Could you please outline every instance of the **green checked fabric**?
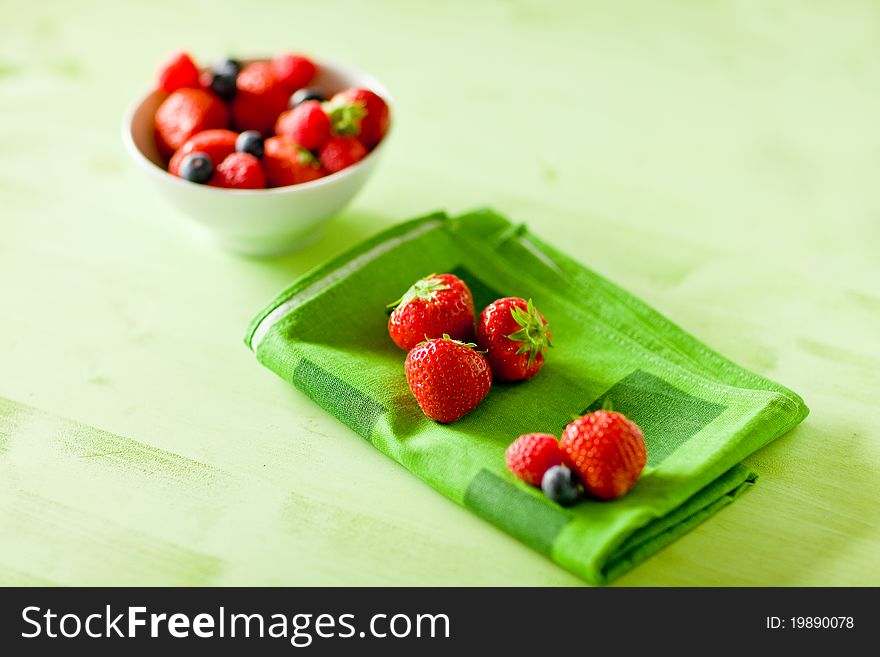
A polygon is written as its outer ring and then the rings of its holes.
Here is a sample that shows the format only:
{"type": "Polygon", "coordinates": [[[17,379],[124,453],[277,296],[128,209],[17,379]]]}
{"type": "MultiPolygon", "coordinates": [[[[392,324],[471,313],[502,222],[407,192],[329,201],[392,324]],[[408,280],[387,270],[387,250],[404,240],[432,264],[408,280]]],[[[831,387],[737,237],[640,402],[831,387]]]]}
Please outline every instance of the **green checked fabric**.
{"type": "Polygon", "coordinates": [[[728,504],[754,483],[756,476],[739,461],[799,423],[809,411],[797,394],[724,359],[635,298],[490,210],[452,218],[439,213],[398,225],[297,280],[254,319],[245,338],[260,362],[300,389],[353,430],[442,493],[592,583],[604,583],[626,571],[728,504]],[[532,298],[553,327],[554,345],[540,374],[529,382],[496,384],[479,407],[454,424],[440,425],[424,417],[410,392],[403,371],[404,354],[387,336],[385,306],[418,278],[433,272],[455,272],[471,286],[478,310],[502,295],[532,298]],[[559,435],[572,416],[602,407],[606,399],[642,427],[648,447],[648,466],[632,492],[614,502],[583,501],[570,508],[559,507],[506,471],[504,449],[519,434],[540,431],[559,435]]]}

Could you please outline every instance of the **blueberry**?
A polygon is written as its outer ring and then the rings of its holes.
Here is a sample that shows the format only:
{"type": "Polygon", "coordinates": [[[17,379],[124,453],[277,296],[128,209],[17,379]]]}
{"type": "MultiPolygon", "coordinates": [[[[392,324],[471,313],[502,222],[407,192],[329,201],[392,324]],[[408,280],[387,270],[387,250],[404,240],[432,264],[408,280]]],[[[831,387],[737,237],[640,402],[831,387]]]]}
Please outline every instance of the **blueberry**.
{"type": "Polygon", "coordinates": [[[179,168],[179,176],[194,183],[204,184],[208,182],[212,177],[214,170],[213,164],[211,159],[205,152],[193,152],[185,157],[182,161],[179,168]]]}
{"type": "Polygon", "coordinates": [[[235,145],[236,151],[250,154],[257,158],[262,158],[264,151],[264,139],[260,132],[253,130],[243,131],[237,138],[235,145]]]}
{"type": "Polygon", "coordinates": [[[230,58],[226,58],[214,64],[212,68],[214,72],[229,73],[236,76],[241,70],[241,64],[237,60],[230,58]]]}
{"type": "Polygon", "coordinates": [[[541,489],[548,498],[562,506],[568,506],[574,503],[580,495],[581,487],[579,482],[574,474],[566,467],[562,465],[557,465],[548,469],[543,476],[541,483],[541,489]]]}
{"type": "Polygon", "coordinates": [[[236,91],[236,79],[241,67],[237,61],[232,59],[226,59],[219,62],[212,67],[212,74],[210,86],[213,92],[225,100],[231,100],[236,91]]]}
{"type": "Polygon", "coordinates": [[[293,93],[289,102],[289,107],[293,108],[309,100],[315,100],[319,102],[324,102],[326,99],[320,91],[315,88],[302,88],[293,93]]]}

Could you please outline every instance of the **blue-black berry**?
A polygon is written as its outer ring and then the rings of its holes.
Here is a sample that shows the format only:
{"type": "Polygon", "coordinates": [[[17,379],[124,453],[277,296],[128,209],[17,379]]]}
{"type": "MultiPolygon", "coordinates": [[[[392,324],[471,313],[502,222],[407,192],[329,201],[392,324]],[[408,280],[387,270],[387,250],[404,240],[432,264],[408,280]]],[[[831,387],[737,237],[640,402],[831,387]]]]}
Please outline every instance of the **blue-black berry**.
{"type": "Polygon", "coordinates": [[[562,465],[557,465],[548,469],[543,476],[541,483],[541,489],[548,498],[562,506],[568,506],[574,503],[579,497],[581,490],[581,486],[575,475],[566,467],[562,465]]]}
{"type": "Polygon", "coordinates": [[[260,132],[253,130],[243,131],[237,138],[235,145],[236,151],[250,154],[259,159],[263,157],[264,151],[264,138],[260,132]]]}
{"type": "Polygon", "coordinates": [[[232,59],[224,59],[213,66],[210,86],[212,91],[221,98],[228,101],[234,97],[236,90],[236,80],[241,67],[237,61],[232,59]]]}
{"type": "Polygon", "coordinates": [[[306,87],[296,91],[290,96],[289,107],[293,108],[307,101],[312,100],[323,102],[327,99],[320,91],[315,88],[306,87]]]}
{"type": "Polygon", "coordinates": [[[214,172],[214,167],[211,159],[205,152],[195,152],[186,156],[182,161],[179,168],[179,176],[194,183],[205,184],[210,180],[214,172]]]}
{"type": "Polygon", "coordinates": [[[216,72],[227,72],[236,75],[241,71],[241,63],[232,58],[226,58],[217,62],[216,62],[212,68],[216,72]]]}

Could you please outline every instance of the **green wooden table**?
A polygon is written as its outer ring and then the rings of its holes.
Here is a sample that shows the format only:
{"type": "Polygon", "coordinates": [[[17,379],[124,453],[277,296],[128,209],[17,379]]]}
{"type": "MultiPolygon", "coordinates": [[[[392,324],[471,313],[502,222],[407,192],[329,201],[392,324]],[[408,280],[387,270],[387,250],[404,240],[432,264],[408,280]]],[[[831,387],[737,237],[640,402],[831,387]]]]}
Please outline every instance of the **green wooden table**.
{"type": "Polygon", "coordinates": [[[798,391],[813,410],[805,423],[748,461],[763,476],[752,492],[617,582],[622,585],[783,585],[880,584],[880,443],[880,130],[880,44],[876,3],[654,2],[610,3],[474,2],[259,2],[40,3],[6,0],[0,17],[0,398],[0,434],[0,581],[15,584],[579,584],[576,578],[429,489],[254,361],[240,339],[255,310],[295,276],[396,221],[440,207],[455,212],[486,204],[530,225],[539,235],[638,295],[725,355],[798,391]],[[181,45],[203,58],[295,48],[368,69],[396,95],[396,127],[380,171],[319,244],[304,252],[268,261],[238,259],[192,239],[182,219],[157,196],[123,152],[118,129],[125,105],[148,84],[157,62],[181,45]]]}

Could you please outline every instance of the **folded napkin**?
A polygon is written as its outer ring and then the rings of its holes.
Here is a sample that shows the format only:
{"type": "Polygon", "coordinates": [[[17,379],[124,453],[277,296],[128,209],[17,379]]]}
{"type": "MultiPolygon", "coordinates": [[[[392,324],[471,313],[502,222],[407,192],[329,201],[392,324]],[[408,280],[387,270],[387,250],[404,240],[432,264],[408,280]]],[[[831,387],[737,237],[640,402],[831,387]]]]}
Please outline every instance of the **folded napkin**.
{"type": "Polygon", "coordinates": [[[733,500],[754,483],[756,475],[738,462],[800,422],[809,411],[798,395],[721,357],[634,297],[488,209],[453,218],[438,213],[397,225],[295,281],[253,320],[244,339],[261,361],[379,449],[442,493],[591,583],[607,582],[659,550],[733,500]],[[453,272],[466,281],[474,295],[477,311],[499,296],[532,298],[552,327],[554,345],[540,374],[528,381],[514,384],[496,383],[479,407],[457,422],[443,426],[423,416],[404,377],[404,353],[387,336],[385,307],[419,278],[434,272],[453,272]],[[569,508],[561,508],[505,470],[504,450],[519,434],[539,431],[559,435],[572,417],[602,407],[606,400],[641,426],[647,443],[648,465],[635,487],[624,497],[611,503],[586,499],[569,508]]]}

